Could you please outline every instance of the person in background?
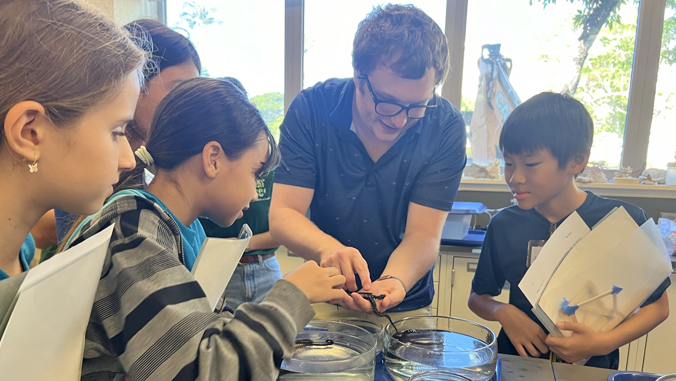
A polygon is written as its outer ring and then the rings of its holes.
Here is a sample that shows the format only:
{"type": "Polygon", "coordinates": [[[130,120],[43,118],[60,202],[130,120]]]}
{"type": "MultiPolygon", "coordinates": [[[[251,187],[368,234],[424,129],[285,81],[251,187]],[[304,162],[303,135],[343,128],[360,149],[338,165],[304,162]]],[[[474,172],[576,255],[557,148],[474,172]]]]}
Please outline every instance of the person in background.
{"type": "Polygon", "coordinates": [[[182,82],[163,99],[157,108],[146,145],[137,150],[137,166],[153,168],[155,176],[146,189],[129,189],[115,193],[98,213],[85,219],[68,242],[74,246],[114,223],[114,228],[87,331],[84,351],[83,378],[120,379],[127,375],[131,381],[152,379],[257,380],[276,379],[282,359],[293,354],[295,337],[314,315],[310,302],[338,301],[346,297],[342,288],[346,279],[334,268],[321,268],[314,262],[307,263],[278,281],[262,303],[243,303],[235,313],[215,313],[191,271],[205,235],[198,217],[205,216],[221,226],[230,226],[257,197],[256,180],[278,163],[279,154],[273,138],[260,113],[241,90],[228,81],[204,78],[196,78],[182,82]]]}
{"type": "Polygon", "coordinates": [[[0,118],[3,123],[0,137],[0,228],[0,280],[27,271],[35,249],[33,240],[29,232],[42,216],[55,207],[74,213],[89,214],[99,209],[119,178],[121,172],[133,168],[134,158],[125,135],[126,124],[133,118],[141,82],[140,72],[145,60],[144,54],[119,27],[100,13],[78,2],[65,0],[2,0],[0,6],[0,118]]]}
{"type": "Polygon", "coordinates": [[[132,123],[130,123],[128,132],[131,146],[134,151],[144,144],[148,138],[151,124],[154,113],[161,100],[174,88],[184,80],[200,77],[202,67],[199,56],[194,46],[189,39],[158,21],[150,19],[140,19],[127,24],[123,27],[129,31],[138,45],[150,54],[150,65],[145,66],[143,72],[146,86],[142,89],[132,123]]]}
{"type": "Polygon", "coordinates": [[[54,210],[52,209],[41,217],[31,230],[31,234],[35,242],[35,247],[40,250],[40,255],[39,262],[45,261],[55,254],[58,249],[58,242],[56,233],[55,218],[54,210]]]}
{"type": "MultiPolygon", "coordinates": [[[[148,63],[143,69],[144,86],[139,97],[133,119],[128,125],[126,131],[129,142],[133,151],[143,145],[147,139],[153,114],[158,104],[168,93],[172,89],[184,80],[198,77],[201,72],[201,61],[195,48],[187,38],[156,20],[142,19],[128,23],[124,27],[131,35],[134,42],[149,55],[148,63]]],[[[57,209],[55,212],[58,243],[62,243],[64,238],[79,216],[57,209]]],[[[136,171],[126,172],[121,177],[120,183],[133,184],[144,184],[143,171],[136,171]]]]}
{"type": "Polygon", "coordinates": [[[473,281],[468,305],[482,319],[501,322],[502,328],[498,336],[498,349],[500,353],[515,355],[547,358],[550,351],[565,361],[573,363],[588,358],[587,366],[617,369],[619,364],[619,347],[647,333],[667,318],[669,310],[666,288],[671,284],[668,277],[634,315],[609,332],[599,333],[581,323],[565,322],[557,323],[560,329],[573,332],[569,338],[555,338],[548,333],[532,311],[532,306],[519,287],[512,287],[507,304],[493,299],[500,294],[506,280],[513,285],[518,285],[528,268],[529,248],[533,242],[546,241],[559,225],[573,212],[577,212],[590,229],[616,207],[623,206],[639,226],[648,219],[642,209],[623,201],[604,198],[577,188],[575,178],[587,165],[592,144],[594,127],[591,116],[580,102],[570,96],[546,92],[533,97],[516,108],[505,122],[499,140],[505,163],[505,178],[517,204],[501,211],[492,218],[488,228],[473,281]]]}
{"type": "MultiPolygon", "coordinates": [[[[421,10],[412,5],[389,5],[376,7],[359,25],[353,44],[354,78],[328,80],[300,92],[292,102],[281,126],[280,148],[283,159],[281,167],[275,173],[275,185],[270,210],[270,230],[274,238],[295,253],[322,266],[335,266],[347,277],[347,291],[368,292],[384,298],[376,300],[377,309],[398,318],[411,315],[429,315],[434,294],[432,269],[438,253],[442,228],[454,200],[465,164],[465,125],[460,112],[446,100],[436,95],[434,90],[446,79],[449,68],[448,42],[440,27],[421,10]]],[[[374,317],[372,305],[359,294],[354,293],[342,307],[325,304],[316,304],[317,318],[332,319],[349,316],[374,317]]]]}
{"type": "MultiPolygon", "coordinates": [[[[269,231],[268,215],[274,175],[274,171],[271,171],[257,180],[256,187],[258,199],[250,204],[249,209],[243,211],[243,217],[238,219],[230,227],[222,227],[206,218],[199,218],[207,237],[231,238],[238,236],[243,225],[247,224],[251,229],[253,234],[225,291],[228,305],[235,309],[241,304],[247,302],[261,302],[272,288],[276,281],[282,278],[280,267],[275,254],[279,244],[271,235],[269,231]]],[[[245,89],[239,80],[231,77],[220,78],[229,81],[248,96],[245,89]]]]}

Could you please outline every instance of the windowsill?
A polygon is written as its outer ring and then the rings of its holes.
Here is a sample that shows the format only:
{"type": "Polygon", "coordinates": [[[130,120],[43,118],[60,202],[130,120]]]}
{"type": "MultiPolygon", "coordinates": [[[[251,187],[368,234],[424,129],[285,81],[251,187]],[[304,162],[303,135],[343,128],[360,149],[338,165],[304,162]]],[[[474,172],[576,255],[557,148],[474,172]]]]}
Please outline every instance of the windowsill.
{"type": "MultiPolygon", "coordinates": [[[[577,183],[578,187],[583,190],[590,190],[599,196],[610,197],[640,197],[647,198],[676,199],[676,185],[654,185],[599,183],[595,183],[587,184],[577,183]]],[[[479,179],[463,178],[458,191],[500,192],[509,192],[509,189],[503,180],[483,180],[479,179]]]]}

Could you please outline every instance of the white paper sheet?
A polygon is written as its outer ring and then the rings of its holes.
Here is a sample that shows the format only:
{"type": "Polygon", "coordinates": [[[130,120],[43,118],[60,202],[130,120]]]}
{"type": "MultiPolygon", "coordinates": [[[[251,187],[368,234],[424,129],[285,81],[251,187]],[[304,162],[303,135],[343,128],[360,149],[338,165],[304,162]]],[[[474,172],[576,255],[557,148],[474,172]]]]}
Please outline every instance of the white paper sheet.
{"type": "MultiPolygon", "coordinates": [[[[569,254],[561,265],[562,270],[578,269],[574,272],[557,271],[551,279],[538,304],[541,308],[555,323],[559,321],[571,321],[570,317],[560,312],[563,298],[569,300],[572,306],[611,290],[615,286],[623,288],[616,296],[608,295],[580,308],[575,313],[577,320],[599,332],[606,332],[611,330],[633,313],[671,273],[671,263],[663,254],[658,244],[662,246],[662,241],[653,241],[654,234],[650,231],[657,229],[653,221],[649,220],[640,228],[636,227],[634,231],[618,239],[615,235],[612,243],[603,250],[596,247],[593,252],[575,249],[569,254]]],[[[590,241],[586,236],[581,242],[590,241]]]]}
{"type": "MultiPolygon", "coordinates": [[[[571,333],[559,331],[555,324],[560,321],[577,321],[586,325],[599,332],[606,332],[611,330],[633,313],[670,274],[672,267],[654,222],[650,219],[639,228],[624,208],[618,208],[597,225],[568,251],[564,256],[539,293],[529,290],[531,297],[538,297],[533,305],[533,312],[554,336],[562,337],[571,333]],[[562,308],[563,305],[573,306],[565,314],[562,308]],[[614,287],[622,288],[613,292],[614,287]]],[[[568,234],[567,230],[561,231],[557,230],[545,246],[559,242],[557,235],[568,234]]],[[[532,265],[526,275],[535,270],[532,265]]],[[[545,275],[540,274],[539,279],[544,279],[545,275]]],[[[542,252],[536,263],[542,259],[542,252]]]]}
{"type": "Polygon", "coordinates": [[[234,272],[245,249],[248,244],[250,237],[239,239],[213,238],[208,238],[204,241],[192,270],[193,275],[203,289],[212,308],[215,309],[231,277],[234,272]]]}
{"type": "Polygon", "coordinates": [[[573,246],[590,231],[586,224],[576,212],[572,213],[557,229],[540,251],[537,258],[532,264],[520,282],[518,286],[533,306],[535,306],[548,281],[563,259],[573,246]]]}
{"type": "Polygon", "coordinates": [[[110,226],[89,239],[37,266],[29,271],[17,294],[17,301],[0,342],[0,377],[4,380],[21,381],[50,380],[79,381],[83,356],[85,330],[90,316],[97,287],[113,228],[110,226]]]}

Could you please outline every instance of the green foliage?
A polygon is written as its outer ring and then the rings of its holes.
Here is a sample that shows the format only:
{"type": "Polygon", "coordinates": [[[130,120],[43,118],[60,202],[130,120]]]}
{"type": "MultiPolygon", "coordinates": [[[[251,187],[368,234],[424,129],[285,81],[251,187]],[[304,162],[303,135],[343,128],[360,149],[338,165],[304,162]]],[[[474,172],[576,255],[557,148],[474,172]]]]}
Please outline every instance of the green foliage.
{"type": "MultiPolygon", "coordinates": [[[[565,0],[570,3],[582,2],[584,6],[584,9],[578,10],[576,15],[573,18],[573,27],[578,28],[583,26],[593,9],[601,5],[605,0],[565,0]]],[[[611,12],[607,20],[605,21],[604,26],[605,26],[612,30],[615,24],[621,22],[619,11],[622,5],[626,4],[626,0],[619,0],[616,7],[611,12]]],[[[543,4],[543,10],[550,4],[556,5],[557,0],[537,0],[543,4]]],[[[534,0],[529,0],[529,4],[532,6],[534,0]]]]}
{"type": "Polygon", "coordinates": [[[660,63],[666,63],[672,66],[676,61],[676,0],[667,0],[666,12],[671,12],[671,15],[665,19],[663,33],[661,50],[660,63]]]}
{"type": "Polygon", "coordinates": [[[591,113],[595,123],[595,133],[604,132],[610,132],[622,137],[624,132],[628,102],[628,95],[634,52],[636,25],[626,24],[617,23],[612,33],[602,33],[597,42],[605,48],[605,53],[590,58],[586,61],[581,73],[582,77],[576,93],[576,98],[580,99],[591,113]]]}
{"type": "MultiPolygon", "coordinates": [[[[620,138],[624,135],[629,87],[631,77],[634,54],[636,31],[636,23],[625,24],[621,18],[619,12],[622,6],[626,4],[627,0],[620,0],[617,5],[611,12],[596,40],[595,44],[600,44],[605,48],[604,53],[588,58],[581,71],[581,80],[575,96],[583,102],[593,117],[595,126],[595,133],[604,132],[616,133],[620,138]]],[[[660,64],[673,65],[676,61],[676,0],[667,0],[666,11],[668,16],[664,22],[660,64]]],[[[585,6],[573,18],[573,27],[583,29],[587,18],[592,8],[605,0],[564,0],[571,3],[582,2],[585,6]]],[[[671,104],[670,100],[676,96],[675,92],[667,94],[658,93],[657,97],[666,97],[666,104],[671,104]]],[[[538,0],[545,8],[550,4],[555,5],[557,0],[538,0]]],[[[639,0],[633,0],[635,7],[639,0]]],[[[528,0],[532,6],[534,0],[528,0]]],[[[545,60],[549,57],[539,57],[545,60]]],[[[657,115],[661,110],[656,110],[657,115]]]]}
{"type": "Polygon", "coordinates": [[[473,100],[469,97],[463,96],[461,98],[461,103],[460,110],[463,111],[472,111],[475,109],[475,105],[473,100]]]}
{"type": "Polygon", "coordinates": [[[183,12],[180,13],[180,19],[188,25],[188,28],[193,29],[197,24],[201,25],[222,24],[223,22],[212,17],[212,14],[216,12],[216,8],[212,8],[208,9],[196,0],[183,2],[183,12]]]}
{"type": "MultiPolygon", "coordinates": [[[[676,0],[667,0],[666,5],[666,10],[667,14],[671,11],[671,16],[665,19],[663,33],[661,57],[660,56],[661,63],[665,62],[671,65],[676,63],[676,14],[673,12],[676,11],[676,0]]],[[[585,7],[576,14],[573,19],[573,27],[578,28],[583,27],[587,17],[590,13],[593,7],[603,2],[605,0],[564,0],[570,3],[582,2],[585,7]]],[[[603,25],[612,31],[616,25],[621,25],[622,21],[619,12],[622,6],[626,4],[628,0],[619,0],[617,6],[611,11],[610,15],[603,25]]],[[[542,4],[544,9],[550,4],[556,5],[557,0],[537,0],[542,4]]],[[[634,5],[638,4],[640,0],[633,0],[634,5]]],[[[534,0],[529,0],[529,4],[532,6],[534,0]]]]}
{"type": "Polygon", "coordinates": [[[283,105],[284,99],[283,94],[276,92],[270,92],[264,94],[255,96],[251,98],[252,103],[254,103],[261,113],[263,118],[275,137],[276,140],[279,141],[279,129],[284,117],[284,112],[283,105]]]}

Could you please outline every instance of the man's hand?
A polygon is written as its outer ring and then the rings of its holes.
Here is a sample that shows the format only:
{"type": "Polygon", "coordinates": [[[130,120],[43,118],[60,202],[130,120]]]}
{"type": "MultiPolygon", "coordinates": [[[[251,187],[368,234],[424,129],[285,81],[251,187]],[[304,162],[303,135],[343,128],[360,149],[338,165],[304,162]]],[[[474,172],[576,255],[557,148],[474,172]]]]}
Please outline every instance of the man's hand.
{"type": "MultiPolygon", "coordinates": [[[[363,290],[370,292],[371,284],[368,266],[361,254],[357,249],[350,247],[343,247],[321,256],[320,267],[336,267],[346,279],[345,285],[348,291],[356,291],[357,289],[355,274],[359,275],[362,285],[363,290]]],[[[344,308],[350,308],[346,306],[344,308]]]]}
{"type": "Polygon", "coordinates": [[[566,361],[572,363],[597,355],[603,355],[608,353],[613,350],[605,348],[604,334],[595,331],[582,323],[566,322],[560,322],[556,324],[561,330],[572,331],[571,337],[557,338],[552,336],[551,334],[547,336],[545,342],[550,350],[566,361]]]}
{"type": "MultiPolygon", "coordinates": [[[[406,292],[401,282],[394,278],[373,281],[370,292],[375,296],[384,295],[383,299],[375,299],[376,305],[379,312],[384,312],[388,309],[398,305],[404,299],[406,292]]],[[[341,305],[347,309],[374,314],[373,307],[369,300],[365,299],[362,294],[355,292],[350,295],[352,299],[341,305]]],[[[360,292],[367,292],[363,288],[360,292]]]]}
{"type": "MultiPolygon", "coordinates": [[[[401,303],[406,295],[406,290],[401,282],[395,278],[391,278],[387,279],[381,279],[374,282],[372,284],[370,292],[376,295],[385,295],[385,297],[376,301],[379,312],[383,312],[401,303]]],[[[372,308],[371,311],[373,313],[372,308]]]]}
{"type": "Polygon", "coordinates": [[[542,354],[548,353],[549,349],[545,343],[546,335],[540,326],[529,318],[530,317],[516,307],[510,304],[505,304],[504,307],[495,313],[505,332],[512,343],[515,347],[520,356],[528,357],[529,355],[533,357],[538,357],[542,354]]]}

